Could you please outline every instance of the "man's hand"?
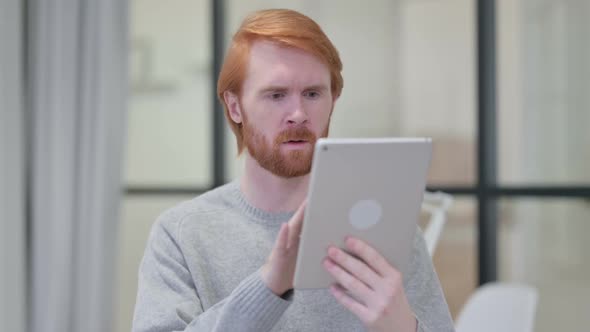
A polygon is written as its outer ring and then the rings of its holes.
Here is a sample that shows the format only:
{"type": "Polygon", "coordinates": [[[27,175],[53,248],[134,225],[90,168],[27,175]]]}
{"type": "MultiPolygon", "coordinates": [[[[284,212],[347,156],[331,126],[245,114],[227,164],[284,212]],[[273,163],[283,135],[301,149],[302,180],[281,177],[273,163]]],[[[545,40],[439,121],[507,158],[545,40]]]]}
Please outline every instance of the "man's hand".
{"type": "Polygon", "coordinates": [[[293,282],[300,235],[303,221],[306,202],[304,201],[289,222],[281,225],[274,247],[267,261],[262,268],[261,272],[262,280],[276,295],[280,296],[289,290],[293,288],[293,282]]]}
{"type": "Polygon", "coordinates": [[[336,282],[331,288],[331,292],[339,302],[358,317],[370,331],[416,331],[417,322],[408,302],[404,291],[401,273],[387,262],[385,258],[373,248],[361,240],[349,236],[345,241],[346,246],[350,254],[332,245],[328,250],[328,255],[323,263],[325,269],[335,278],[336,282]]]}

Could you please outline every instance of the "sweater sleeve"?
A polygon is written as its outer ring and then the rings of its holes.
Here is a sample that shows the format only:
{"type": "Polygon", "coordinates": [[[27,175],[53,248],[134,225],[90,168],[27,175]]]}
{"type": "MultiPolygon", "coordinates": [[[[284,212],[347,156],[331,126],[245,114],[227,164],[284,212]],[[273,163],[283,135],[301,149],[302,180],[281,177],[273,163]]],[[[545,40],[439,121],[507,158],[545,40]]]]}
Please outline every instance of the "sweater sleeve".
{"type": "Polygon", "coordinates": [[[409,273],[404,278],[405,289],[408,300],[416,316],[418,332],[441,332],[454,331],[454,325],[437,275],[434,269],[431,258],[427,251],[426,245],[421,231],[418,227],[416,233],[414,240],[413,256],[410,265],[409,273]]]}
{"type": "Polygon", "coordinates": [[[196,288],[175,236],[175,227],[157,221],[153,226],[139,271],[138,290],[132,328],[132,332],[213,331],[270,331],[279,320],[291,302],[283,299],[270,291],[263,282],[258,271],[243,280],[229,296],[207,310],[203,310],[196,288]]]}

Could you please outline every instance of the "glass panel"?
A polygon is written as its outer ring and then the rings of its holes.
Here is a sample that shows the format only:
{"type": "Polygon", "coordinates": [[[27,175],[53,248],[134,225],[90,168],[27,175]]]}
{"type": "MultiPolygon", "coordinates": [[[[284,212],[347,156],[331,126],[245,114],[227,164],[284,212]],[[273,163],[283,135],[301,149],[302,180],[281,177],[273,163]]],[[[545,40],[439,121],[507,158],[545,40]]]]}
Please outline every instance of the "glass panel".
{"type": "MultiPolygon", "coordinates": [[[[475,9],[473,0],[415,1],[401,1],[401,32],[399,38],[400,58],[398,64],[400,71],[400,134],[406,136],[431,136],[435,139],[429,185],[473,185],[476,176],[475,101],[475,9]]],[[[397,36],[391,34],[390,39],[395,40],[397,36]]]]}
{"type": "Polygon", "coordinates": [[[529,183],[546,185],[557,184],[590,184],[590,131],[586,130],[590,122],[590,94],[588,90],[590,79],[590,23],[587,18],[590,14],[590,1],[544,0],[498,0],[498,54],[499,162],[499,178],[502,183],[511,185],[529,183]]]}
{"type": "MultiPolygon", "coordinates": [[[[435,142],[430,178],[430,185],[472,185],[475,178],[475,130],[474,35],[474,9],[472,0],[409,1],[374,0],[369,6],[365,2],[349,0],[336,2],[307,0],[297,2],[269,0],[248,1],[228,0],[228,40],[248,13],[261,8],[289,8],[301,11],[318,22],[339,50],[344,66],[344,89],[334,112],[331,130],[332,137],[427,136],[433,137],[435,142]]],[[[239,163],[230,151],[228,168],[231,178],[239,173],[239,163]]],[[[231,132],[227,144],[236,145],[231,132]]]]}
{"type": "Polygon", "coordinates": [[[575,199],[549,199],[543,200],[527,199],[507,200],[501,201],[501,221],[499,231],[499,265],[500,279],[504,281],[512,281],[528,283],[539,289],[539,300],[535,326],[537,332],[551,331],[584,331],[590,324],[590,283],[590,246],[586,238],[590,232],[590,201],[575,199]]]}
{"type": "Polygon", "coordinates": [[[139,265],[144,253],[145,248],[152,225],[160,214],[180,202],[192,198],[188,196],[181,196],[165,195],[163,196],[126,196],[122,202],[121,217],[121,223],[119,231],[119,241],[118,248],[116,286],[114,290],[114,324],[115,332],[127,332],[131,330],[132,319],[136,300],[139,265]]]}
{"type": "Polygon", "coordinates": [[[131,29],[130,66],[131,86],[129,100],[130,107],[127,143],[126,184],[130,186],[183,187],[208,187],[211,181],[211,85],[210,32],[211,26],[209,0],[180,0],[171,5],[165,2],[154,0],[131,1],[131,29]]]}
{"type": "MultiPolygon", "coordinates": [[[[447,215],[447,219],[436,248],[433,258],[434,265],[438,275],[453,318],[456,318],[467,299],[477,286],[477,266],[478,262],[477,251],[477,224],[476,220],[477,206],[475,199],[465,198],[456,198],[447,215]]],[[[430,214],[423,210],[420,222],[423,230],[428,224],[430,214]]]]}

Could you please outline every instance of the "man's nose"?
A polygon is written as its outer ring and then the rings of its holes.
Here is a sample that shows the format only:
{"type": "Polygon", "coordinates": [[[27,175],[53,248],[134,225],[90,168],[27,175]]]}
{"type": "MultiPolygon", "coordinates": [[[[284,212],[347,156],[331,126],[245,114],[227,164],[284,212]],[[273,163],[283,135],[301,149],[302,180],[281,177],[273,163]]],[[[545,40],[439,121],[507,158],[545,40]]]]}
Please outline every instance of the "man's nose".
{"type": "Polygon", "coordinates": [[[289,113],[287,118],[287,122],[292,125],[298,125],[306,123],[308,121],[308,117],[307,113],[304,108],[302,103],[301,98],[293,98],[295,99],[292,104],[290,108],[289,113]]]}

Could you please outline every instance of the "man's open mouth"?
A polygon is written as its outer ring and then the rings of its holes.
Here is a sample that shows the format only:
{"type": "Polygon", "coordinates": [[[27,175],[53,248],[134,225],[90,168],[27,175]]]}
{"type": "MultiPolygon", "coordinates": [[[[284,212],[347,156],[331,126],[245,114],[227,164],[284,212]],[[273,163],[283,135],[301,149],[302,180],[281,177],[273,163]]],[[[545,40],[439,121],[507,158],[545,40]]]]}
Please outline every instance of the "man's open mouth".
{"type": "Polygon", "coordinates": [[[289,140],[285,142],[282,145],[288,148],[293,148],[297,149],[306,147],[309,143],[309,141],[305,140],[289,140]]]}

